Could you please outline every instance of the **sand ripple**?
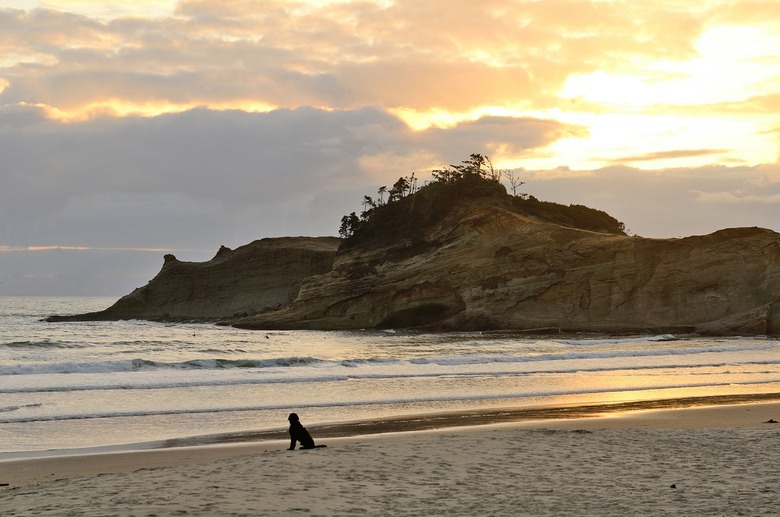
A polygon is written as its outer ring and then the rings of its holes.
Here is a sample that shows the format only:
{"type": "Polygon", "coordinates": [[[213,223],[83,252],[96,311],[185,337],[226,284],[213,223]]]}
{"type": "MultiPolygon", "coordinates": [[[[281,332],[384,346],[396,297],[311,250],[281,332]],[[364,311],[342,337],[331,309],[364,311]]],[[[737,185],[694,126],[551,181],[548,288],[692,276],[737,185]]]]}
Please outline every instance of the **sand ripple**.
{"type": "Polygon", "coordinates": [[[303,451],[274,450],[202,464],[193,464],[90,477],[55,480],[32,486],[0,487],[0,505],[3,515],[347,515],[616,515],[777,515],[780,511],[780,428],[769,425],[765,427],[705,429],[635,429],[568,430],[493,428],[392,435],[337,440],[326,449],[303,451]]]}

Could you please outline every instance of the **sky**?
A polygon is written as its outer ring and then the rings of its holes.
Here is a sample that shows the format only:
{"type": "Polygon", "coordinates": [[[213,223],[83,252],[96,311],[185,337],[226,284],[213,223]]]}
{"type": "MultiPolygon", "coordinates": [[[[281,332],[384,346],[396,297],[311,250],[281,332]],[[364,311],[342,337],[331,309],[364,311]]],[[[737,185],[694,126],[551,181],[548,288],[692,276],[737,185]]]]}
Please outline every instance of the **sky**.
{"type": "Polygon", "coordinates": [[[726,227],[757,226],[780,231],[780,3],[775,0],[304,0],[103,0],[0,0],[0,295],[123,295],[143,285],[159,271],[166,252],[187,261],[209,260],[222,245],[234,248],[264,237],[337,235],[341,215],[360,210],[362,197],[411,173],[426,180],[431,169],[462,162],[472,153],[486,154],[500,168],[515,170],[525,182],[520,190],[543,200],[600,208],[624,223],[632,236],[672,238],[709,233],[726,227]]]}

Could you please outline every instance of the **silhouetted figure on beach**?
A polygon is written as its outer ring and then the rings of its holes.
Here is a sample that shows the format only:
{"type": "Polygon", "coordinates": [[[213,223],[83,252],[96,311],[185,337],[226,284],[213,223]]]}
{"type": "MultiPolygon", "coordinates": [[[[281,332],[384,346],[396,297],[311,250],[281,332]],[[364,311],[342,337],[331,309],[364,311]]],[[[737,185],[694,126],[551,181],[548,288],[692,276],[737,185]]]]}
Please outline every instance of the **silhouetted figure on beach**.
{"type": "Polygon", "coordinates": [[[296,442],[300,442],[301,446],[300,449],[312,449],[316,447],[325,447],[325,445],[316,446],[313,439],[307,430],[302,426],[296,413],[291,413],[287,419],[290,423],[289,432],[291,439],[289,450],[294,450],[296,446],[296,442]]]}

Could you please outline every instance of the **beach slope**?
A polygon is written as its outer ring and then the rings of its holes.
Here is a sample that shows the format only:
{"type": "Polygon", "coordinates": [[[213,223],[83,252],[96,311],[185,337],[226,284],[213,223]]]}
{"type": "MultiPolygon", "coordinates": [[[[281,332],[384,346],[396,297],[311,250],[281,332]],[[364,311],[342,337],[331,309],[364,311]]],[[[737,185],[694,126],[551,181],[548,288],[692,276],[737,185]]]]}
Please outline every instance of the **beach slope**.
{"type": "Polygon", "coordinates": [[[777,515],[780,496],[780,424],[766,423],[780,417],[779,402],[622,413],[595,418],[562,419],[327,439],[325,450],[287,451],[282,441],[49,458],[1,462],[0,502],[4,515],[274,515],[283,514],[340,515],[356,513],[399,515],[777,515]]]}

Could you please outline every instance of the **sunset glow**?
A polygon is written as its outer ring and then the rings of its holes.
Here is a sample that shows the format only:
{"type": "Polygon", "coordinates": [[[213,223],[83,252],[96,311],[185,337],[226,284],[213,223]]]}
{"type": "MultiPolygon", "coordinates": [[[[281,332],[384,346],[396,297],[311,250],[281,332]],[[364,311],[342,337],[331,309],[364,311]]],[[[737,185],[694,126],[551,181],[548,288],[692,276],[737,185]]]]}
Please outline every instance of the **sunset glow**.
{"type": "Polygon", "coordinates": [[[48,1],[6,2],[6,13],[28,27],[46,19],[46,25],[30,43],[6,38],[0,84],[5,102],[42,106],[46,116],[61,122],[78,122],[96,117],[153,116],[204,107],[254,112],[305,106],[346,110],[362,105],[381,105],[415,130],[446,128],[487,115],[509,117],[544,117],[588,128],[587,133],[502,158],[508,163],[529,159],[529,167],[599,167],[633,157],[668,156],[652,160],[659,167],[719,163],[763,163],[776,160],[780,115],[760,106],[780,96],[780,24],[760,12],[775,12],[771,3],[701,1],[689,10],[663,1],[615,4],[584,0],[569,2],[572,19],[558,16],[559,2],[496,1],[491,8],[472,9],[469,3],[454,1],[447,11],[432,11],[428,2],[271,1],[242,3],[240,10],[205,0],[157,2],[48,1]],[[352,94],[332,96],[309,87],[280,90],[271,80],[263,53],[268,44],[280,50],[308,49],[296,59],[271,64],[306,81],[335,76],[352,94]],[[37,43],[54,42],[72,51],[90,51],[91,59],[50,49],[37,43]],[[603,32],[603,24],[629,22],[640,29],[603,32]],[[27,62],[39,65],[33,77],[25,69],[27,62]],[[709,150],[699,156],[674,151],[709,150]],[[593,31],[572,24],[594,22],[593,31]],[[444,28],[449,44],[436,32],[444,28]],[[471,31],[490,27],[489,35],[471,31]],[[70,32],[73,24],[89,28],[70,32]],[[423,13],[435,18],[417,21],[423,13]],[[14,92],[17,83],[29,85],[14,92]]]}
{"type": "MultiPolygon", "coordinates": [[[[167,224],[184,225],[204,206],[228,208],[215,215],[237,244],[263,235],[329,233],[350,199],[405,174],[451,163],[473,152],[487,153],[498,167],[520,169],[528,180],[528,193],[564,203],[596,204],[645,236],[670,236],[713,231],[725,224],[777,227],[780,216],[780,185],[780,3],[767,0],[630,1],[576,0],[373,0],[241,0],[90,1],[84,0],[0,0],[0,100],[4,185],[0,215],[6,221],[22,221],[4,231],[0,245],[27,246],[27,235],[42,228],[54,235],[88,224],[87,210],[127,210],[116,222],[135,221],[132,248],[160,247],[142,241],[141,218],[154,214],[167,224]],[[741,199],[743,211],[726,216],[708,200],[735,198],[741,199]],[[34,222],[47,215],[62,223],[34,222]],[[650,214],[678,212],[666,220],[650,214]],[[648,190],[658,197],[635,196],[648,190]]],[[[213,243],[180,243],[176,248],[208,249],[213,243]]],[[[174,235],[191,235],[195,232],[177,226],[174,235]]]]}

